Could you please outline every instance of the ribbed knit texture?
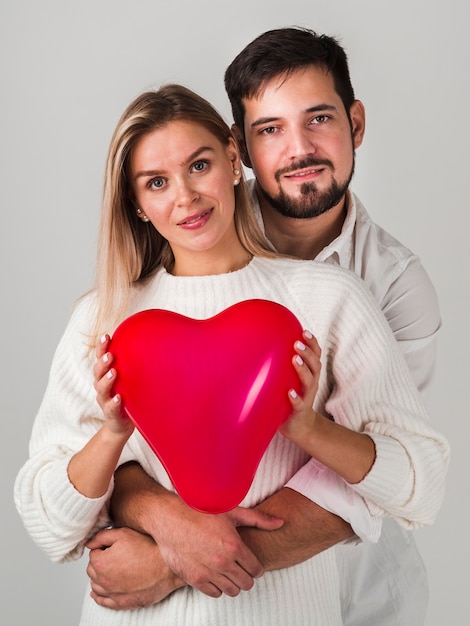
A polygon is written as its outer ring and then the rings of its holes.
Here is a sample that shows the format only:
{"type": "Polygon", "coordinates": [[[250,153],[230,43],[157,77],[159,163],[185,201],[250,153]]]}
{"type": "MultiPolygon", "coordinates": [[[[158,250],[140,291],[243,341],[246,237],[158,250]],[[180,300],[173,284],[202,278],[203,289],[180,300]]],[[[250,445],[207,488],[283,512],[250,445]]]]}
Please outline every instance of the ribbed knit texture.
{"type": "MultiPolygon", "coordinates": [[[[207,318],[242,300],[259,297],[282,303],[295,313],[304,327],[314,332],[322,349],[322,373],[315,409],[333,416],[336,421],[356,430],[368,432],[376,444],[377,459],[367,477],[353,488],[363,497],[374,515],[395,517],[402,525],[413,527],[432,522],[442,502],[449,451],[446,440],[432,429],[388,325],[357,277],[337,268],[314,262],[255,259],[245,269],[225,275],[198,277],[174,277],[162,271],[136,293],[130,313],[147,308],[166,308],[194,318],[207,318]]],[[[93,315],[92,297],[80,302],[56,351],[49,385],[32,433],[30,459],[20,472],[15,487],[16,505],[31,536],[55,561],[77,557],[87,536],[106,521],[106,496],[92,501],[78,494],[68,480],[66,470],[69,459],[100,425],[100,413],[95,400],[90,357],[86,357],[85,336],[93,315]]],[[[229,625],[278,626],[334,626],[341,623],[336,561],[333,548],[300,565],[267,574],[249,591],[232,598],[211,599],[191,589],[178,590],[163,602],[148,609],[123,613],[102,609],[86,598],[82,626],[130,625],[221,626],[229,625]]],[[[277,434],[263,457],[250,490],[242,504],[251,507],[282,487],[307,462],[306,454],[277,434]]],[[[133,457],[164,486],[171,487],[160,463],[139,434],[135,432],[123,454],[123,461],[133,457]]]]}

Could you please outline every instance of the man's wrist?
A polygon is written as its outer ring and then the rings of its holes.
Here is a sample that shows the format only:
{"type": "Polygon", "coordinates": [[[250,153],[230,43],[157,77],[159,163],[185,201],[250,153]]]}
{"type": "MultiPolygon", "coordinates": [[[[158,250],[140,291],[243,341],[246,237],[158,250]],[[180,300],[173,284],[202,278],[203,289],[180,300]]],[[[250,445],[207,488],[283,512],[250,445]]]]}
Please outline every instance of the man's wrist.
{"type": "Polygon", "coordinates": [[[267,571],[279,569],[296,565],[351,537],[354,533],[349,524],[342,519],[320,507],[301,494],[289,488],[283,488],[255,507],[268,514],[280,517],[284,520],[283,526],[276,530],[266,531],[261,529],[244,527],[238,529],[240,535],[247,546],[255,555],[267,571]]]}
{"type": "Polygon", "coordinates": [[[155,508],[149,506],[149,500],[153,503],[156,497],[160,498],[166,495],[173,495],[152,479],[137,462],[130,462],[123,465],[116,470],[114,478],[114,489],[111,500],[110,507],[111,516],[116,526],[125,526],[149,535],[155,539],[155,521],[154,517],[155,508]]]}

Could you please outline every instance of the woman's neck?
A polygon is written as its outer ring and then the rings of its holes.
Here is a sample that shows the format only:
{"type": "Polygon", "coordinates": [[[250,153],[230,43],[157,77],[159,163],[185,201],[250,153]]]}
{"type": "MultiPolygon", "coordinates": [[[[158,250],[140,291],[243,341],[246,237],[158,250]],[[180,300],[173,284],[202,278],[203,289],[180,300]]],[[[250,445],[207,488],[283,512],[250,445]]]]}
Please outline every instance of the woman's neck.
{"type": "Polygon", "coordinates": [[[253,255],[240,245],[234,249],[226,249],[218,254],[211,251],[206,253],[202,252],[179,254],[175,254],[175,260],[172,268],[169,269],[169,273],[178,276],[193,276],[214,275],[228,273],[239,270],[246,266],[251,260],[253,255]]]}

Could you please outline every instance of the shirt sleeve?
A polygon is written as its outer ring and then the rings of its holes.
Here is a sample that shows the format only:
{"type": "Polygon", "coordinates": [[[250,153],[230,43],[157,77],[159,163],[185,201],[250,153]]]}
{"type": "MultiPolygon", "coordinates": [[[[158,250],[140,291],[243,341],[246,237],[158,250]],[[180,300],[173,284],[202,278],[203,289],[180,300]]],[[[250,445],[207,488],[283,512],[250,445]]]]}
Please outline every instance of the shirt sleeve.
{"type": "Polygon", "coordinates": [[[380,304],[383,312],[409,368],[412,378],[424,401],[427,401],[435,370],[437,351],[437,342],[438,332],[441,326],[441,318],[438,298],[435,288],[418,257],[412,256],[407,262],[406,267],[390,285],[380,304]]]}
{"type": "Polygon", "coordinates": [[[382,525],[382,518],[371,514],[363,498],[359,495],[337,474],[313,458],[300,469],[288,482],[286,486],[302,494],[326,510],[340,517],[350,524],[355,534],[360,540],[369,542],[376,543],[380,536],[382,525]]]}

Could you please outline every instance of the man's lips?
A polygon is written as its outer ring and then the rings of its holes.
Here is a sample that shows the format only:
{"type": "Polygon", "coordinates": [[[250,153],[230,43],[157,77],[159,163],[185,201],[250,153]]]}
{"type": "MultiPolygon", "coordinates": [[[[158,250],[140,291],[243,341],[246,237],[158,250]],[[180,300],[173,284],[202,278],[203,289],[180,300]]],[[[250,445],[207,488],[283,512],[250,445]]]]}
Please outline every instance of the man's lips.
{"type": "Polygon", "coordinates": [[[207,210],[203,211],[191,216],[184,220],[183,220],[177,224],[178,226],[191,227],[196,227],[204,225],[207,221],[212,213],[213,209],[212,208],[207,210]]]}
{"type": "Polygon", "coordinates": [[[275,177],[278,182],[280,181],[281,177],[287,179],[304,179],[317,176],[323,172],[324,170],[328,168],[332,171],[334,171],[333,163],[328,159],[321,159],[305,158],[292,163],[288,166],[279,170],[275,173],[275,177]]]}
{"type": "Polygon", "coordinates": [[[311,168],[307,170],[290,172],[284,174],[284,178],[302,178],[312,176],[314,176],[321,172],[325,168],[321,167],[316,167],[318,168],[311,168]]]}

